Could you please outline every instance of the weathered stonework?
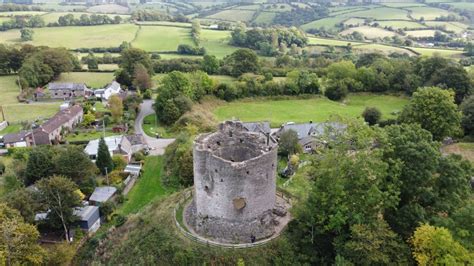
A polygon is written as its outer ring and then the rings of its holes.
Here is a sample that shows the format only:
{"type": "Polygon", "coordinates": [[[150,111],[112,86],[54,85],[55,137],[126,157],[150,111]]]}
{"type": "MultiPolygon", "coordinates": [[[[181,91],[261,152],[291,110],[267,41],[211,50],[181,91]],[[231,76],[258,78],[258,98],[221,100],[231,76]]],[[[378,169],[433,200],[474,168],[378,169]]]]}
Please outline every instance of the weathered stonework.
{"type": "Polygon", "coordinates": [[[187,209],[185,215],[186,221],[197,234],[227,243],[246,243],[269,237],[275,232],[274,210],[276,206],[276,181],[277,145],[270,137],[260,133],[250,132],[243,128],[242,123],[238,121],[228,121],[220,125],[219,131],[198,136],[194,143],[193,155],[194,159],[194,182],[195,188],[194,199],[187,209]]]}

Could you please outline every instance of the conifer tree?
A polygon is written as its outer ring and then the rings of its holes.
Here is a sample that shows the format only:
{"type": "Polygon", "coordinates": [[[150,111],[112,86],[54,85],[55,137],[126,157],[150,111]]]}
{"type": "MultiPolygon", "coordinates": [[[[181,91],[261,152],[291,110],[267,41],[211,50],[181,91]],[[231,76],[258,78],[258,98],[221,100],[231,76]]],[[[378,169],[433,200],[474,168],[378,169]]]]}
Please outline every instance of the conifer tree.
{"type": "Polygon", "coordinates": [[[104,137],[99,140],[98,152],[97,154],[96,165],[99,169],[102,174],[105,175],[107,170],[108,171],[112,171],[113,169],[113,164],[112,159],[109,152],[108,147],[105,142],[104,137]]]}

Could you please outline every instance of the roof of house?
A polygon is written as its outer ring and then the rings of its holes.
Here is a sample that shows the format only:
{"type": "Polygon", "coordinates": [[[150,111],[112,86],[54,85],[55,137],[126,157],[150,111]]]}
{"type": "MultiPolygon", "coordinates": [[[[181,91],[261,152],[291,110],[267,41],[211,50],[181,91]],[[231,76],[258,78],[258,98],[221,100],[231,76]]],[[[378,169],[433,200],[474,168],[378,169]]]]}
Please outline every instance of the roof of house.
{"type": "Polygon", "coordinates": [[[308,123],[296,124],[292,123],[288,123],[283,125],[279,131],[280,132],[284,132],[288,130],[292,130],[296,132],[300,140],[308,136],[319,136],[323,135],[326,131],[328,129],[337,129],[335,130],[344,129],[345,125],[338,123],[332,122],[314,123],[310,122],[308,123]]]}
{"type": "MultiPolygon", "coordinates": [[[[106,137],[103,139],[108,147],[110,155],[111,154],[115,151],[119,150],[124,152],[128,154],[132,152],[131,151],[130,142],[124,136],[120,135],[116,136],[112,136],[106,137]]],[[[98,152],[99,140],[100,139],[90,140],[89,142],[84,150],[88,155],[97,155],[98,152]]]]}
{"type": "Polygon", "coordinates": [[[271,122],[266,121],[262,121],[260,122],[243,122],[242,124],[244,128],[251,132],[258,132],[267,134],[271,132],[270,123],[271,122]]]}
{"type": "Polygon", "coordinates": [[[68,122],[75,117],[80,113],[83,112],[83,108],[79,105],[75,105],[73,106],[65,109],[57,113],[51,118],[44,123],[38,128],[35,131],[35,133],[39,131],[43,131],[47,133],[50,133],[59,128],[63,125],[68,122]]]}
{"type": "Polygon", "coordinates": [[[127,135],[126,137],[130,143],[130,144],[134,146],[135,145],[142,145],[146,144],[146,142],[144,136],[141,134],[136,134],[132,135],[127,135]]]}
{"type": "Polygon", "coordinates": [[[25,141],[25,137],[32,133],[29,131],[23,131],[23,130],[17,133],[13,133],[4,135],[3,138],[4,143],[15,143],[25,141]]]}
{"type": "Polygon", "coordinates": [[[105,202],[107,201],[116,193],[117,189],[117,188],[110,186],[104,186],[102,187],[96,187],[89,199],[90,201],[99,202],[105,202]]]}
{"type": "Polygon", "coordinates": [[[62,83],[52,82],[54,83],[49,83],[48,86],[49,90],[83,90],[87,89],[87,86],[83,83],[62,83]]]}
{"type": "Polygon", "coordinates": [[[121,90],[120,83],[116,82],[117,81],[113,81],[105,87],[104,90],[111,90],[115,92],[119,92],[121,90]]]}
{"type": "Polygon", "coordinates": [[[81,207],[75,208],[73,213],[80,218],[81,221],[86,221],[90,219],[94,214],[95,213],[99,211],[99,207],[95,206],[88,205],[88,206],[81,207]]]}

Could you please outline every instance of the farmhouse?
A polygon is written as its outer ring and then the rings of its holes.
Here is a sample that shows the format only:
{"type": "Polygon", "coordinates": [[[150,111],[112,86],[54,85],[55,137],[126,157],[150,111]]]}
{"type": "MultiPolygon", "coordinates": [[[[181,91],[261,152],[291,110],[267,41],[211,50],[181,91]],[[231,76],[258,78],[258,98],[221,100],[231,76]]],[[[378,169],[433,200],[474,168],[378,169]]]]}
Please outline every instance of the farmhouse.
{"type": "Polygon", "coordinates": [[[278,131],[273,134],[278,140],[282,133],[287,131],[292,130],[296,132],[298,136],[298,141],[302,148],[305,153],[310,153],[314,151],[318,146],[322,144],[323,140],[320,138],[330,131],[332,132],[342,130],[346,127],[342,124],[336,123],[314,123],[311,121],[308,123],[296,124],[292,122],[287,123],[282,125],[278,131]]]}
{"type": "Polygon", "coordinates": [[[119,83],[115,81],[111,82],[113,83],[108,84],[105,88],[101,89],[98,89],[94,91],[94,95],[98,98],[107,101],[113,95],[121,93],[121,91],[122,91],[119,83]]]}
{"type": "Polygon", "coordinates": [[[44,144],[57,144],[62,138],[62,134],[66,131],[70,131],[78,124],[82,122],[83,116],[83,108],[79,105],[76,105],[60,111],[55,115],[47,121],[33,131],[33,144],[39,145],[44,144]]]}
{"type": "Polygon", "coordinates": [[[48,84],[48,88],[50,92],[51,96],[51,98],[64,99],[68,99],[78,97],[87,97],[92,95],[92,90],[88,89],[86,85],[83,83],[57,83],[53,82],[48,84]]]}
{"type": "MultiPolygon", "coordinates": [[[[116,136],[105,137],[104,140],[108,148],[109,152],[111,156],[116,155],[122,155],[127,162],[129,162],[131,158],[132,152],[133,154],[131,145],[129,141],[125,136],[120,135],[116,136]]],[[[89,156],[94,163],[97,158],[98,149],[99,145],[99,139],[96,139],[89,142],[84,150],[89,156]]]]}

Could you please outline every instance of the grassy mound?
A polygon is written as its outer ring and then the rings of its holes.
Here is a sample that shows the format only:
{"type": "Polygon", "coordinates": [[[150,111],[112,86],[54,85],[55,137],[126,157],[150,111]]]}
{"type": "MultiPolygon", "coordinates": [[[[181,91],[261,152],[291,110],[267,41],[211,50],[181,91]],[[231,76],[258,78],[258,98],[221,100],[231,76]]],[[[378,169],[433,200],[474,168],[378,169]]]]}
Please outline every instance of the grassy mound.
{"type": "Polygon", "coordinates": [[[283,264],[287,265],[291,264],[291,255],[286,253],[290,248],[284,236],[262,247],[242,250],[238,250],[210,247],[193,242],[180,233],[174,223],[173,212],[176,203],[180,197],[181,193],[175,193],[166,198],[156,200],[140,212],[130,216],[125,224],[118,228],[102,229],[79,250],[74,262],[78,265],[104,264],[115,265],[168,265],[172,264],[181,265],[201,265],[205,264],[234,265],[238,262],[253,265],[283,264]]]}

